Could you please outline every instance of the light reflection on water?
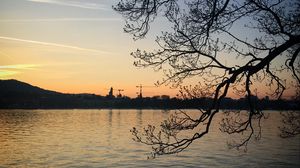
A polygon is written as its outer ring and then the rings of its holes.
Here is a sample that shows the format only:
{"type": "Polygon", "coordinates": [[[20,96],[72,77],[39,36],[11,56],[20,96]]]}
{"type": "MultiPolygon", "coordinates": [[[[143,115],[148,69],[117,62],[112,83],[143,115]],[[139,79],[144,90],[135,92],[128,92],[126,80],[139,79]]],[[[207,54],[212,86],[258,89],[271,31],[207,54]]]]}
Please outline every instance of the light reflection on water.
{"type": "MultiPolygon", "coordinates": [[[[285,139],[278,137],[278,129],[280,118],[279,112],[269,112],[271,117],[263,123],[263,136],[260,142],[253,142],[249,145],[247,153],[234,150],[229,150],[227,147],[228,136],[220,132],[218,127],[219,115],[209,134],[201,140],[195,142],[192,146],[182,153],[177,155],[165,156],[160,157],[154,160],[147,160],[147,155],[152,148],[132,141],[132,137],[129,131],[133,126],[140,130],[148,124],[152,124],[159,125],[161,121],[169,116],[172,112],[157,110],[0,110],[0,167],[93,167],[171,167],[175,166],[180,167],[300,167],[300,137],[285,139]]],[[[191,111],[191,113],[196,113],[196,111],[191,111]]]]}

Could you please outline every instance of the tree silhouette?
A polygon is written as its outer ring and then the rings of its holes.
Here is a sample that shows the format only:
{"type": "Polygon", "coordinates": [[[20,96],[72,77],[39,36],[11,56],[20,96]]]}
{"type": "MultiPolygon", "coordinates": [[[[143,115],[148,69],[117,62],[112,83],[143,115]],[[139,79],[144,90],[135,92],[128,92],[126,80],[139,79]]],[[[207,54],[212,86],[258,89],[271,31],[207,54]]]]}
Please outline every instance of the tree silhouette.
{"type": "Polygon", "coordinates": [[[300,84],[299,76],[300,70],[299,56],[300,48],[300,3],[295,0],[195,0],[188,1],[169,0],[122,0],[113,8],[124,16],[126,23],[123,31],[131,34],[137,40],[145,37],[150,29],[150,24],[157,18],[161,17],[167,20],[172,29],[159,35],[156,40],[159,49],[152,51],[142,51],[138,49],[132,54],[136,59],[135,65],[139,67],[152,67],[156,69],[162,69],[165,73],[166,77],[157,84],[171,84],[178,86],[182,84],[183,80],[193,77],[199,79],[199,83],[194,87],[182,86],[180,92],[183,97],[195,98],[204,96],[213,98],[213,102],[208,109],[199,109],[199,116],[193,117],[183,111],[179,111],[161,124],[161,130],[156,132],[155,127],[150,125],[142,133],[133,127],[132,131],[136,141],[153,146],[153,156],[180,152],[189,146],[193,141],[202,137],[209,132],[210,126],[215,116],[219,111],[220,104],[230,91],[240,96],[245,96],[249,107],[248,112],[236,112],[232,114],[227,113],[221,123],[221,131],[231,134],[244,133],[245,138],[238,142],[230,144],[231,147],[246,147],[251,137],[260,138],[260,122],[264,115],[256,106],[257,101],[256,94],[264,91],[258,90],[263,83],[268,89],[267,93],[274,98],[280,98],[287,87],[299,88],[300,84]],[[179,132],[193,130],[198,127],[203,128],[187,137],[182,138],[178,136],[179,132]]]}

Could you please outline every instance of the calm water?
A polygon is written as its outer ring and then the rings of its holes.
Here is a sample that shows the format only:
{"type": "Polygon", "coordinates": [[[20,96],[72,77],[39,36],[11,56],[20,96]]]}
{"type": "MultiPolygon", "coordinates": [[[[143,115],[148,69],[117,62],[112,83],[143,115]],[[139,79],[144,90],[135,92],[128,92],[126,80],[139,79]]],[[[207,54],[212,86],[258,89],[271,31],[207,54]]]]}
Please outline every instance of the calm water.
{"type": "MultiPolygon", "coordinates": [[[[288,139],[283,139],[278,136],[279,112],[270,112],[269,119],[264,122],[263,129],[263,136],[261,141],[249,144],[247,153],[227,148],[227,141],[230,140],[226,134],[220,133],[218,126],[218,121],[215,122],[210,133],[206,137],[201,140],[197,141],[185,151],[177,155],[167,156],[163,156],[153,160],[147,160],[147,155],[151,148],[132,141],[132,137],[129,131],[132,127],[142,128],[148,124],[158,124],[172,112],[157,110],[0,110],[0,167],[175,167],[288,167],[300,167],[300,136],[288,139]]],[[[195,110],[190,113],[196,113],[195,110]]]]}

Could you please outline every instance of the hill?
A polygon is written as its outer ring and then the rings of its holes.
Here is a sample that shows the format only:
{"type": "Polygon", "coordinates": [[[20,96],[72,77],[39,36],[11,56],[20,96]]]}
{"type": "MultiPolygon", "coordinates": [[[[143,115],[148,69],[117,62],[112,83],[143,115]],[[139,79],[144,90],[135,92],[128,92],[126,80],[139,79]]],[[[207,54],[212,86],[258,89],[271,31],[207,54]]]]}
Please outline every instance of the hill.
{"type": "Polygon", "coordinates": [[[15,96],[17,96],[21,94],[41,95],[61,95],[61,93],[53,91],[46,90],[20,81],[12,79],[8,80],[0,80],[0,94],[3,95],[10,95],[14,93],[15,93],[15,96]]]}
{"type": "Polygon", "coordinates": [[[96,107],[97,101],[103,97],[92,94],[66,94],[53,91],[47,90],[16,80],[0,80],[0,108],[77,108],[90,107],[88,108],[96,107]]]}

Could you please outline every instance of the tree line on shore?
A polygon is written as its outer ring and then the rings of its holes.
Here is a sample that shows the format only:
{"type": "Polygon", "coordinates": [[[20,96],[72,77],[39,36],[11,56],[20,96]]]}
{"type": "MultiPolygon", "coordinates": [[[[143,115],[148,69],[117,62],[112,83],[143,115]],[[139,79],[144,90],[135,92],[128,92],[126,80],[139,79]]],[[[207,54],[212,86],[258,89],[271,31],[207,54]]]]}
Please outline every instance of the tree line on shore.
{"type": "MultiPolygon", "coordinates": [[[[168,109],[199,109],[197,108],[206,109],[213,102],[213,98],[205,98],[207,97],[189,99],[171,98],[166,95],[149,97],[137,98],[121,97],[117,98],[92,94],[67,94],[46,90],[15,80],[2,80],[0,83],[0,108],[5,109],[56,109],[61,108],[65,109],[72,108],[135,108],[168,109]]],[[[257,103],[255,104],[259,109],[266,110],[268,109],[273,110],[299,110],[299,103],[295,100],[271,100],[267,98],[259,99],[253,96],[253,100],[257,103]]],[[[246,98],[237,99],[225,98],[221,103],[221,109],[241,109],[246,110],[248,106],[246,98]]]]}

